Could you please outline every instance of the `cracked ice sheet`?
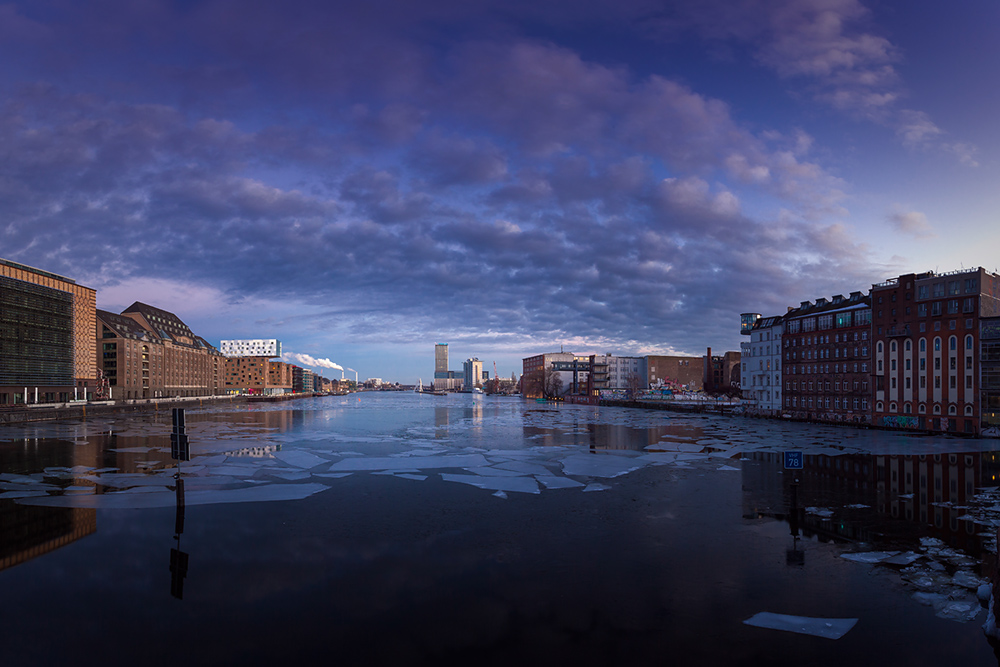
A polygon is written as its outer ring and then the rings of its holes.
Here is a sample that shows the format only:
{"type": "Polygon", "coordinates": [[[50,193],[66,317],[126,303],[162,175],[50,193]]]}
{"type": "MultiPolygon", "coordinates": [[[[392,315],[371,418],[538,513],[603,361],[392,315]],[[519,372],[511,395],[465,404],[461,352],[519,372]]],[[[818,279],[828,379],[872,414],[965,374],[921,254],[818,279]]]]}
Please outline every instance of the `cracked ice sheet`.
{"type": "Polygon", "coordinates": [[[417,469],[482,467],[487,465],[487,460],[480,454],[407,457],[377,457],[344,459],[332,465],[329,472],[350,471],[394,470],[404,467],[417,469]]]}
{"type": "Polygon", "coordinates": [[[571,488],[584,486],[584,484],[578,481],[564,477],[560,477],[549,474],[550,475],[536,475],[535,479],[544,485],[548,489],[571,488]]]}
{"type": "Polygon", "coordinates": [[[537,482],[532,477],[487,477],[472,475],[442,473],[441,477],[446,481],[459,482],[480,488],[501,491],[509,491],[525,493],[539,494],[540,492],[537,482]]]}
{"type": "Polygon", "coordinates": [[[839,639],[857,624],[857,618],[845,619],[820,618],[795,616],[765,612],[761,612],[746,620],[743,624],[764,628],[780,630],[832,639],[839,639]]]}
{"type": "Polygon", "coordinates": [[[563,469],[564,474],[568,475],[592,477],[617,477],[642,468],[646,462],[618,456],[585,454],[577,454],[562,459],[563,469]]]}
{"type": "Polygon", "coordinates": [[[299,468],[310,469],[329,462],[329,460],[317,456],[308,452],[299,450],[281,450],[273,453],[273,458],[277,459],[288,465],[299,468]]]}
{"type": "MultiPolygon", "coordinates": [[[[172,491],[132,494],[114,493],[110,494],[55,496],[16,499],[17,504],[55,507],[114,509],[131,509],[169,507],[176,505],[176,493],[172,491]]],[[[265,485],[229,490],[199,490],[185,493],[185,502],[186,506],[213,504],[255,502],[271,502],[302,499],[329,488],[325,485],[314,483],[304,484],[281,484],[265,485]]]]}

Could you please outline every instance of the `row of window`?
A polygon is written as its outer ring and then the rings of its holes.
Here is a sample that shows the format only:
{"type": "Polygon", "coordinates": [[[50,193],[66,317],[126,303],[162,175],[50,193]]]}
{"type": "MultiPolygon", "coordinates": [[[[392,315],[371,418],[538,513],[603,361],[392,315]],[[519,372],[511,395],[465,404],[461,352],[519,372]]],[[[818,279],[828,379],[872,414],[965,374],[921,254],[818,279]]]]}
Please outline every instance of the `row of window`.
{"type": "MultiPolygon", "coordinates": [[[[904,402],[902,414],[912,414],[912,406],[910,402],[904,402]]],[[[953,403],[948,405],[948,415],[958,415],[958,410],[956,405],[953,403]]],[[[898,413],[898,404],[895,401],[889,402],[889,413],[898,413]]],[[[964,409],[964,414],[971,417],[974,413],[974,409],[971,404],[967,404],[964,409]]],[[[932,407],[932,413],[936,415],[942,414],[942,408],[940,404],[934,404],[932,407]]],[[[920,414],[926,414],[927,410],[927,406],[923,403],[919,403],[917,412],[920,414]]],[[[878,401],[875,408],[876,412],[882,412],[884,405],[883,401],[878,401]]]]}
{"type": "Polygon", "coordinates": [[[867,411],[869,406],[867,398],[856,398],[850,399],[846,397],[842,399],[838,396],[834,397],[819,397],[814,399],[813,397],[802,397],[800,402],[799,397],[794,396],[790,397],[786,397],[785,403],[786,407],[810,409],[816,408],[817,409],[824,408],[828,409],[845,410],[849,409],[867,411]]]}
{"type": "MultiPolygon", "coordinates": [[[[809,350],[804,350],[801,354],[802,360],[827,359],[831,358],[830,354],[831,350],[828,348],[827,349],[809,350]]],[[[855,346],[853,349],[853,357],[868,357],[869,351],[867,345],[862,346],[855,346]]],[[[838,358],[842,357],[849,358],[850,347],[841,348],[833,348],[833,357],[838,358]]],[[[785,359],[793,361],[797,359],[798,352],[793,351],[785,353],[785,359]]]]}
{"type": "MultiPolygon", "coordinates": [[[[820,364],[816,365],[804,365],[796,366],[794,365],[787,367],[791,374],[806,374],[829,373],[831,372],[829,364],[820,364]]],[[[856,373],[860,372],[863,373],[868,373],[868,365],[866,361],[861,363],[847,364],[833,364],[833,373],[847,373],[851,372],[856,373]]]]}
{"type": "MultiPolygon", "coordinates": [[[[958,349],[958,337],[953,335],[948,338],[948,347],[950,351],[954,351],[958,349]]],[[[966,335],[964,342],[965,349],[970,351],[974,349],[974,339],[972,335],[966,335]]],[[[935,352],[941,351],[942,340],[940,336],[933,339],[933,348],[935,352]]],[[[921,337],[918,341],[918,348],[920,352],[926,352],[927,339],[921,337]]],[[[898,351],[897,340],[890,341],[889,348],[890,353],[894,353],[898,351]]],[[[908,339],[904,341],[903,348],[904,351],[911,351],[912,348],[911,341],[908,339]]],[[[882,341],[878,341],[876,345],[876,350],[877,354],[882,354],[884,349],[882,341]]]]}
{"type": "Polygon", "coordinates": [[[870,325],[872,320],[872,309],[862,309],[864,310],[845,311],[820,315],[816,317],[808,317],[786,321],[786,329],[787,333],[809,332],[819,330],[837,329],[857,326],[870,325]]]}

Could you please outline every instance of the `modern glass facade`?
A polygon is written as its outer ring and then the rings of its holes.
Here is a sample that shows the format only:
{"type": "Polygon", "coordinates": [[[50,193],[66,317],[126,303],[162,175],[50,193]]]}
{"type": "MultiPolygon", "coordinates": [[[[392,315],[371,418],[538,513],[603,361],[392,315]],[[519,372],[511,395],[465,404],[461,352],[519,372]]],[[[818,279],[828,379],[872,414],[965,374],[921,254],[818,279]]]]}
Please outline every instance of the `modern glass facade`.
{"type": "Polygon", "coordinates": [[[0,276],[0,386],[74,386],[73,297],[71,293],[0,276]]]}

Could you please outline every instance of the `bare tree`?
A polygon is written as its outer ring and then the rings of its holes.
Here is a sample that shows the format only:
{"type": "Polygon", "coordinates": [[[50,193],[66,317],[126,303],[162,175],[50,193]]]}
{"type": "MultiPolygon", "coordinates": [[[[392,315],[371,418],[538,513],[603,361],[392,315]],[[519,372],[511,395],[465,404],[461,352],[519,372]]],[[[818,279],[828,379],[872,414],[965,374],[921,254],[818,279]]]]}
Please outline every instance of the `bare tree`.
{"type": "Polygon", "coordinates": [[[637,373],[633,371],[626,376],[626,380],[627,396],[630,398],[634,398],[640,388],[641,383],[641,379],[637,373]]]}
{"type": "Polygon", "coordinates": [[[545,372],[545,397],[558,398],[562,393],[563,383],[560,373],[553,367],[549,367],[545,372]]]}

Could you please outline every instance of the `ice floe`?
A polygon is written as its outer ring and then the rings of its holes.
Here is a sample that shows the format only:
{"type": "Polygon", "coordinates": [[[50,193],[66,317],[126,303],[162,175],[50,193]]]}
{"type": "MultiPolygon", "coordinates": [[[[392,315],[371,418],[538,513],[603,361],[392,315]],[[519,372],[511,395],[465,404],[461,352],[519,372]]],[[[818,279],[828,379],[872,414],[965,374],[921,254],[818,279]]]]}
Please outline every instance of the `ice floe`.
{"type": "Polygon", "coordinates": [[[858,618],[821,618],[787,615],[768,612],[761,612],[744,621],[745,624],[753,626],[815,636],[830,639],[838,639],[842,637],[856,625],[858,618]]]}

